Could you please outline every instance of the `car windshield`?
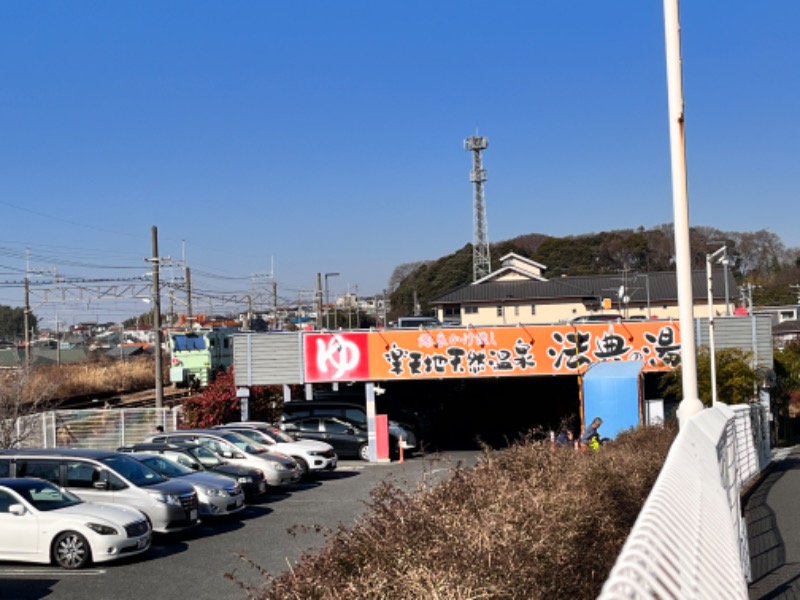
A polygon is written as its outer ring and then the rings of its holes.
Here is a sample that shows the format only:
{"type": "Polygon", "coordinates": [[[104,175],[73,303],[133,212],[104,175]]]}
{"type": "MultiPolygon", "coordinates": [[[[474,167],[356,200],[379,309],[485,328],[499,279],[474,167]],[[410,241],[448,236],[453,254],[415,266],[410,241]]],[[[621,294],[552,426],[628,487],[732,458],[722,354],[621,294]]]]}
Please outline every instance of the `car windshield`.
{"type": "Polygon", "coordinates": [[[209,449],[203,446],[199,446],[190,450],[190,454],[195,458],[203,465],[207,467],[213,467],[221,465],[226,463],[218,455],[209,449]]]}
{"type": "Polygon", "coordinates": [[[243,429],[241,430],[235,430],[235,432],[248,439],[259,444],[267,444],[274,443],[264,434],[254,429],[243,429]]]}
{"type": "Polygon", "coordinates": [[[73,494],[52,484],[45,482],[31,482],[30,485],[25,485],[15,486],[15,491],[38,510],[43,511],[55,510],[76,505],[81,504],[82,500],[73,494]]]}
{"type": "Polygon", "coordinates": [[[284,443],[291,443],[296,441],[289,436],[278,429],[270,428],[267,434],[277,442],[284,443]]]}
{"type": "Polygon", "coordinates": [[[153,485],[167,481],[162,475],[138,461],[128,456],[122,455],[103,458],[101,461],[107,466],[134,485],[144,487],[153,485]]]}
{"type": "Polygon", "coordinates": [[[188,468],[162,456],[154,456],[143,456],[138,458],[142,463],[166,477],[172,478],[182,477],[195,472],[188,468]]]}
{"type": "Polygon", "coordinates": [[[231,432],[225,432],[220,434],[221,437],[233,444],[242,451],[251,454],[257,454],[263,451],[258,449],[253,445],[252,441],[236,432],[229,431],[231,432]]]}

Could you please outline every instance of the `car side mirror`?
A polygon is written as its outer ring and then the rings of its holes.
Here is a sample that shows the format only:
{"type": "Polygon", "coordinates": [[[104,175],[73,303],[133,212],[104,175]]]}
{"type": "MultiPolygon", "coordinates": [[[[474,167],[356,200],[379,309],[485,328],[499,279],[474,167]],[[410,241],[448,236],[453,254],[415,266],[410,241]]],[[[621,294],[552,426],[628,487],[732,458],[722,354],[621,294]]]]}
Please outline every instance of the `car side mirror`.
{"type": "Polygon", "coordinates": [[[109,489],[109,485],[107,481],[94,481],[92,485],[93,488],[96,489],[101,490],[105,490],[109,489]]]}
{"type": "Polygon", "coordinates": [[[21,516],[25,514],[26,512],[24,505],[20,504],[13,504],[9,506],[9,513],[14,515],[21,516]]]}
{"type": "Polygon", "coordinates": [[[234,457],[233,453],[229,451],[224,451],[221,453],[221,457],[222,456],[229,459],[234,457]]]}
{"type": "Polygon", "coordinates": [[[355,430],[351,427],[349,427],[347,428],[347,432],[350,436],[351,435],[355,434],[355,430]]]}

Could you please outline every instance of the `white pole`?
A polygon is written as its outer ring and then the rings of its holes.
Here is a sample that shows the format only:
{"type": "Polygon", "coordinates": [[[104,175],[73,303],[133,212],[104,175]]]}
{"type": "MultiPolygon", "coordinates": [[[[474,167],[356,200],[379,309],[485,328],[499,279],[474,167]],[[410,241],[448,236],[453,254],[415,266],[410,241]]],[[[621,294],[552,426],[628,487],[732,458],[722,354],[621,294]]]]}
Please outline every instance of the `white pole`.
{"type": "Polygon", "coordinates": [[[368,442],[369,462],[377,462],[376,426],[375,421],[376,414],[375,399],[375,384],[372,382],[367,382],[365,386],[367,422],[368,428],[368,442]]]}
{"type": "Polygon", "coordinates": [[[709,338],[709,351],[712,405],[716,407],[717,401],[716,376],[715,345],[714,322],[713,293],[712,264],[713,255],[707,254],[706,259],[707,284],[708,300],[708,316],[709,338]]]}
{"type": "Polygon", "coordinates": [[[681,340],[682,385],[683,397],[677,412],[680,425],[685,424],[689,418],[704,408],[698,396],[695,335],[693,324],[693,295],[692,291],[687,188],[685,153],[684,108],[683,101],[678,0],[664,0],[666,55],[673,196],[674,230],[676,254],[676,270],[681,340]]]}

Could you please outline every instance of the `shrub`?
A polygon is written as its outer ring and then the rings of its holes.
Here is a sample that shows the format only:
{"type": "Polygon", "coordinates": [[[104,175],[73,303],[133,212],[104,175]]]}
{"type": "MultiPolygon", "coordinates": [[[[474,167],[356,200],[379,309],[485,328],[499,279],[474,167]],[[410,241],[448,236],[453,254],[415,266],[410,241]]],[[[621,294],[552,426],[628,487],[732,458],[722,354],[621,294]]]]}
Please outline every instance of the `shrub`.
{"type": "MultiPolygon", "coordinates": [[[[203,428],[234,421],[241,421],[241,405],[236,393],[234,371],[220,373],[201,393],[183,400],[182,404],[184,411],[183,425],[188,428],[203,428]]],[[[249,407],[250,419],[272,422],[276,421],[280,416],[283,400],[283,391],[281,386],[250,386],[249,407]]]]}
{"type": "Polygon", "coordinates": [[[413,493],[385,481],[374,490],[367,515],[359,521],[330,533],[321,552],[305,554],[290,572],[267,580],[261,590],[244,586],[252,597],[259,600],[381,598],[436,598],[441,600],[469,598],[513,599],[550,598],[596,598],[659,472],[675,434],[672,428],[642,428],[626,432],[597,452],[582,453],[552,448],[549,443],[526,439],[504,450],[484,449],[482,460],[474,469],[452,468],[448,479],[434,487],[422,482],[413,493]]]}

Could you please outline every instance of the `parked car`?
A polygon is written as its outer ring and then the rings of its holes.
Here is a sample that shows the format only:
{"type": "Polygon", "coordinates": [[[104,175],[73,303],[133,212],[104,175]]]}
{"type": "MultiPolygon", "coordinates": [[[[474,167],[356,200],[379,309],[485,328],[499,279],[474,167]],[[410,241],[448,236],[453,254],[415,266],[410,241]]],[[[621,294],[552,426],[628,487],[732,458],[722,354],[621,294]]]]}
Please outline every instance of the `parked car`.
{"type": "Polygon", "coordinates": [[[360,458],[364,460],[369,460],[368,440],[368,432],[358,424],[338,417],[307,417],[294,420],[286,420],[281,425],[282,430],[296,439],[301,440],[316,440],[323,441],[333,446],[339,456],[360,458]]]}
{"type": "Polygon", "coordinates": [[[140,462],[123,453],[109,451],[85,449],[19,449],[0,451],[0,473],[12,477],[38,477],[64,488],[86,501],[128,506],[146,514],[155,533],[177,532],[198,524],[198,498],[193,486],[187,483],[169,480],[140,462]]]}
{"type": "Polygon", "coordinates": [[[182,443],[140,443],[118,448],[119,452],[139,452],[166,456],[172,460],[197,472],[208,472],[228,477],[238,482],[242,488],[246,498],[257,496],[266,492],[266,482],[264,476],[264,472],[260,469],[228,463],[214,452],[205,446],[189,442],[182,443]]]}
{"type": "Polygon", "coordinates": [[[265,446],[269,452],[279,452],[292,457],[297,463],[304,476],[335,470],[337,466],[338,457],[334,449],[330,444],[315,440],[296,440],[287,435],[279,429],[266,423],[248,422],[250,423],[234,423],[216,426],[215,429],[235,431],[256,443],[265,446]]]}
{"type": "MultiPolygon", "coordinates": [[[[365,406],[359,403],[328,399],[328,400],[295,401],[284,403],[283,408],[283,420],[292,420],[307,416],[333,416],[344,419],[357,424],[362,429],[367,430],[367,416],[365,406]]],[[[412,451],[416,446],[416,436],[411,428],[390,418],[388,424],[391,446],[394,451],[402,438],[402,446],[405,451],[412,451]]]]}
{"type": "Polygon", "coordinates": [[[624,319],[623,315],[615,313],[602,313],[596,314],[582,315],[571,319],[569,323],[593,323],[616,322],[620,321],[624,319]]]}
{"type": "Polygon", "coordinates": [[[247,438],[240,435],[236,432],[210,429],[197,429],[193,430],[182,430],[151,436],[144,441],[153,442],[177,443],[189,441],[200,444],[208,448],[226,460],[232,463],[262,470],[268,486],[279,487],[291,484],[299,480],[302,474],[295,460],[288,456],[268,453],[263,449],[259,449],[247,438]]]}
{"type": "Polygon", "coordinates": [[[152,530],[144,514],[132,508],[85,502],[75,495],[45,480],[34,478],[0,478],[0,560],[19,561],[48,564],[53,562],[66,569],[75,569],[145,552],[151,546],[152,530]]]}
{"type": "Polygon", "coordinates": [[[198,495],[200,518],[224,516],[236,513],[244,509],[244,494],[239,484],[229,478],[214,474],[197,472],[174,461],[164,456],[144,453],[130,453],[132,457],[169,479],[178,479],[191,483],[198,495]]]}

